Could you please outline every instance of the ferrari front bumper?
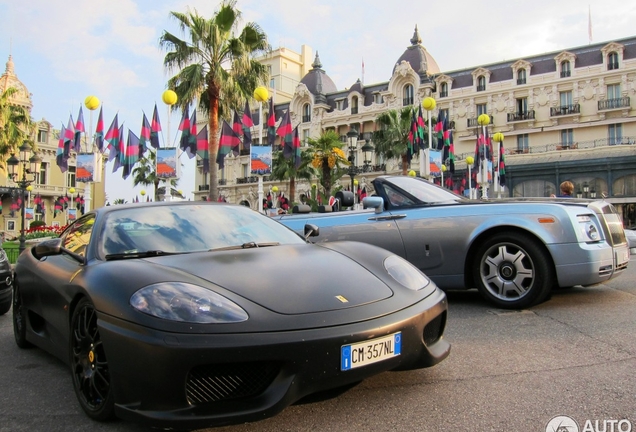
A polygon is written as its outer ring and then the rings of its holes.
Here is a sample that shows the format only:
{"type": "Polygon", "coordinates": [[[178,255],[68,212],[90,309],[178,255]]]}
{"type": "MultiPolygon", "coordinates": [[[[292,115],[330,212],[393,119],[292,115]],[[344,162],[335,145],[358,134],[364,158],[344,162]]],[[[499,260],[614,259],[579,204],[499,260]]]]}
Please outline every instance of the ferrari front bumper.
{"type": "Polygon", "coordinates": [[[108,315],[100,315],[98,321],[110,370],[111,382],[115,397],[116,413],[119,417],[159,427],[192,429],[260,420],[275,415],[286,407],[309,394],[351,385],[371,376],[390,370],[406,370],[433,366],[447,357],[451,347],[443,337],[447,313],[447,301],[444,293],[437,288],[432,294],[421,301],[395,313],[352,324],[312,329],[242,334],[186,334],[158,331],[120,320],[108,315]],[[401,354],[372,364],[348,370],[341,370],[341,347],[382,337],[401,332],[401,354]]]}

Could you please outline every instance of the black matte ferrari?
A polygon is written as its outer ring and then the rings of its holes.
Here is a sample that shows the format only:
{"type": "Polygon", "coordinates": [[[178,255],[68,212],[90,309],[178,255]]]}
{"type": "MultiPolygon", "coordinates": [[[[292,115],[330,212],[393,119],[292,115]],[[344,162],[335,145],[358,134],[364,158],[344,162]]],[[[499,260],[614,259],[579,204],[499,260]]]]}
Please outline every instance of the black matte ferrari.
{"type": "MultiPolygon", "coordinates": [[[[13,319],[15,339],[20,348],[36,345],[69,363],[75,393],[83,410],[94,420],[107,420],[115,416],[166,428],[197,428],[259,420],[274,415],[309,394],[350,386],[368,377],[388,370],[406,370],[433,366],[448,356],[450,346],[443,337],[447,312],[446,296],[422,273],[405,260],[381,248],[357,242],[336,242],[314,245],[281,224],[243,206],[204,202],[163,202],[102,207],[83,215],[57,238],[40,243],[21,254],[15,268],[13,295],[13,319]]],[[[318,229],[308,224],[306,236],[318,229]]]]}

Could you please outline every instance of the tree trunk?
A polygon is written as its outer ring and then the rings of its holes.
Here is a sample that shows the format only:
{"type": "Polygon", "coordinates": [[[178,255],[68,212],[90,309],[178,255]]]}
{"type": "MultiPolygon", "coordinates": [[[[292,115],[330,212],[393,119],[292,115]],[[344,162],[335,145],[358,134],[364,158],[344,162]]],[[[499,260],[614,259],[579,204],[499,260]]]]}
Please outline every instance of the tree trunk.
{"type": "Polygon", "coordinates": [[[293,204],[295,200],[295,177],[290,177],[289,184],[290,197],[289,198],[290,202],[290,206],[293,206],[293,204]]]}
{"type": "Polygon", "coordinates": [[[219,123],[218,110],[219,106],[218,91],[210,84],[208,91],[210,94],[209,121],[209,137],[210,177],[209,192],[208,196],[210,201],[217,201],[219,195],[218,188],[218,166],[216,161],[219,147],[219,123]]]}
{"type": "Polygon", "coordinates": [[[331,195],[331,170],[328,163],[328,158],[324,158],[322,168],[323,177],[322,181],[324,189],[325,199],[328,200],[331,195]]]}
{"type": "MultiPolygon", "coordinates": [[[[408,169],[409,163],[408,158],[406,154],[403,154],[402,157],[402,175],[406,176],[408,173],[408,169]]],[[[419,174],[422,175],[422,173],[419,174]]]]}

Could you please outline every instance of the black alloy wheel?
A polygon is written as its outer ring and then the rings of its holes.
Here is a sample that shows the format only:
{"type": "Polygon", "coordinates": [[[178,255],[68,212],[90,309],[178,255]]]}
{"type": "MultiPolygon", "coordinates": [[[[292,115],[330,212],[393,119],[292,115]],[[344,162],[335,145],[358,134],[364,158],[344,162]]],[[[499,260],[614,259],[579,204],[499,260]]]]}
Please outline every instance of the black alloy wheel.
{"type": "Polygon", "coordinates": [[[97,314],[92,303],[84,297],[77,305],[72,316],[70,337],[71,365],[74,390],[82,408],[90,418],[99,421],[106,421],[114,418],[114,400],[108,363],[97,324],[97,314]]]}
{"type": "Polygon", "coordinates": [[[479,247],[473,268],[473,276],[480,294],[491,302],[502,308],[511,309],[523,309],[542,302],[547,299],[551,292],[552,286],[556,284],[553,268],[547,250],[536,239],[523,233],[503,232],[492,236],[479,247]]]}
{"type": "Polygon", "coordinates": [[[15,340],[18,347],[23,349],[32,347],[31,343],[27,341],[26,336],[27,325],[25,308],[24,307],[22,298],[17,280],[14,280],[13,285],[13,310],[12,308],[14,336],[15,340]]]}

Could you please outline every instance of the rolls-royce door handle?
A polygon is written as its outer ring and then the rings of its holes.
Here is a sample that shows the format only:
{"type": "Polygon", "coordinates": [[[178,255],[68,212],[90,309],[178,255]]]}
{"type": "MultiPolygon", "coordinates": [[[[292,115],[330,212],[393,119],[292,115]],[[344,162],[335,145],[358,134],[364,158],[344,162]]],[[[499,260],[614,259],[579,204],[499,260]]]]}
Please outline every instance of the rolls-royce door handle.
{"type": "Polygon", "coordinates": [[[388,220],[393,220],[405,218],[408,216],[405,214],[397,214],[395,215],[386,215],[374,217],[369,218],[369,220],[375,220],[379,221],[388,220]]]}

